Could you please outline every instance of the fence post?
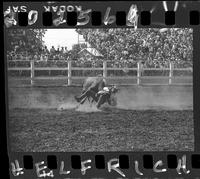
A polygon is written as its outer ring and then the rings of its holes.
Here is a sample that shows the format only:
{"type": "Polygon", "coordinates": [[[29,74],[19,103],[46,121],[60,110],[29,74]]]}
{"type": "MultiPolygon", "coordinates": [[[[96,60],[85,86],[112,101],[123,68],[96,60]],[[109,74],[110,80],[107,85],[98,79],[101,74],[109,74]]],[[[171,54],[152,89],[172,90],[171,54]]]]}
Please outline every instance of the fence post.
{"type": "Polygon", "coordinates": [[[32,60],[30,61],[31,71],[31,85],[34,85],[34,75],[35,77],[34,72],[34,60],[32,60]]]}
{"type": "Polygon", "coordinates": [[[140,60],[137,64],[137,85],[140,85],[141,81],[140,77],[141,79],[141,62],[140,60]]]}
{"type": "Polygon", "coordinates": [[[69,59],[68,64],[68,84],[70,87],[71,83],[71,61],[69,59]]]}
{"type": "Polygon", "coordinates": [[[107,61],[103,61],[103,77],[106,78],[107,76],[107,61]]]}
{"type": "Polygon", "coordinates": [[[173,84],[172,83],[172,79],[173,75],[174,66],[173,62],[170,62],[169,67],[170,68],[169,73],[169,85],[173,84]]]}

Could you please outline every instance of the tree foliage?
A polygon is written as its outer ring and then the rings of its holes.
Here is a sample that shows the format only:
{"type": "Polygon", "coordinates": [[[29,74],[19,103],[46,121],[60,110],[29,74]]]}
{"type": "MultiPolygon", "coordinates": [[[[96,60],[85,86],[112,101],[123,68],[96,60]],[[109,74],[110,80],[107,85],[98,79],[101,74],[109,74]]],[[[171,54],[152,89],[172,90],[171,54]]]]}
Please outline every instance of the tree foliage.
{"type": "Polygon", "coordinates": [[[135,30],[130,28],[117,28],[115,29],[78,29],[77,32],[82,35],[87,42],[93,47],[97,49],[101,54],[103,54],[105,59],[110,60],[116,61],[120,61],[120,63],[126,63],[135,62],[139,60],[155,65],[156,64],[164,66],[170,61],[174,62],[176,64],[184,63],[188,64],[192,64],[193,38],[193,34],[192,29],[187,29],[173,28],[167,29],[162,32],[162,30],[150,28],[143,29],[139,29],[135,30]]]}
{"type": "Polygon", "coordinates": [[[25,52],[32,53],[40,51],[40,50],[44,45],[43,41],[42,39],[46,31],[47,30],[41,29],[12,29],[6,31],[7,35],[7,39],[6,40],[7,46],[6,46],[8,51],[14,51],[18,53],[21,52],[25,52]]]}

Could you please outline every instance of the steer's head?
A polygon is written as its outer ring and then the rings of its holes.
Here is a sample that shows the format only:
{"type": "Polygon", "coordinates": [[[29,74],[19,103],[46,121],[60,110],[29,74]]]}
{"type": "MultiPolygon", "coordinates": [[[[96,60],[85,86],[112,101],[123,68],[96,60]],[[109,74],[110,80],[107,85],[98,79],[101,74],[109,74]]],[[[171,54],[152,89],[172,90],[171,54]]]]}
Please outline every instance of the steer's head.
{"type": "Polygon", "coordinates": [[[110,92],[114,94],[118,92],[119,90],[116,85],[112,85],[110,89],[110,92]]]}

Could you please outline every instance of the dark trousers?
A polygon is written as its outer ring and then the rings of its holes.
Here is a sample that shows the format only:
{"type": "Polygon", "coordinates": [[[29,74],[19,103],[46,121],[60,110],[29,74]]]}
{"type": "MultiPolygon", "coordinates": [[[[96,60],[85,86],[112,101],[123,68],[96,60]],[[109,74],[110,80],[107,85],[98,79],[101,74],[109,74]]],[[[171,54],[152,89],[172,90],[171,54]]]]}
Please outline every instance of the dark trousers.
{"type": "Polygon", "coordinates": [[[87,91],[82,92],[80,96],[76,96],[75,99],[79,102],[81,103],[79,104],[83,104],[88,97],[89,100],[90,96],[94,101],[96,101],[97,103],[98,99],[96,96],[96,93],[94,91],[90,90],[85,90],[87,91]]]}
{"type": "Polygon", "coordinates": [[[110,106],[111,104],[110,93],[105,93],[107,94],[103,94],[99,96],[97,104],[97,108],[98,108],[103,104],[107,102],[110,106]]]}

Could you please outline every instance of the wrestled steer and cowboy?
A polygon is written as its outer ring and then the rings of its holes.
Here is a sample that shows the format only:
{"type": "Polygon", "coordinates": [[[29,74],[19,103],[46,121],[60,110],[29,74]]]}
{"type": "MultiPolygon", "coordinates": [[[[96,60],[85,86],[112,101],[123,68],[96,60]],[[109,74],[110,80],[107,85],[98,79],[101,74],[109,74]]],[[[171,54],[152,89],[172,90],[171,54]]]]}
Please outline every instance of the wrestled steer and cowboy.
{"type": "Polygon", "coordinates": [[[103,77],[99,76],[97,77],[90,77],[86,78],[83,84],[83,89],[81,94],[77,96],[75,96],[75,100],[80,104],[77,107],[84,103],[87,99],[91,104],[94,102],[96,102],[96,107],[99,108],[104,104],[107,103],[112,106],[116,106],[116,101],[115,94],[120,90],[114,85],[110,86],[112,87],[107,87],[106,84],[105,80],[103,77]]]}

